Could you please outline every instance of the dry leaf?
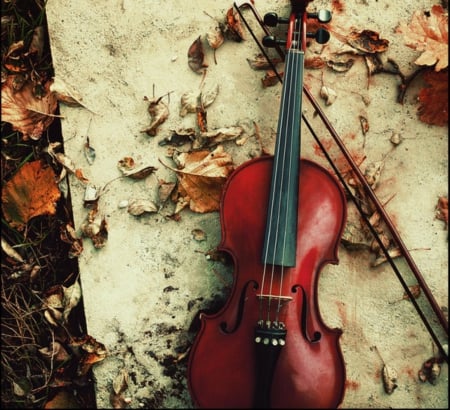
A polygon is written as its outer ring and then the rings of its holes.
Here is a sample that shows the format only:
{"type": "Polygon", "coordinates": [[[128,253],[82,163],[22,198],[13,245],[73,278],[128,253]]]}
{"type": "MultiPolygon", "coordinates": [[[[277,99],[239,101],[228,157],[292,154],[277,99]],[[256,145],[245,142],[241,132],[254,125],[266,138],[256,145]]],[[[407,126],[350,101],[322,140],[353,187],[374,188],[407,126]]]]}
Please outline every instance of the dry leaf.
{"type": "Polygon", "coordinates": [[[219,209],[221,195],[223,186],[227,178],[234,168],[232,164],[231,156],[225,152],[222,146],[218,146],[214,151],[210,152],[206,150],[180,154],[176,159],[181,169],[172,169],[177,173],[179,184],[178,189],[183,197],[189,197],[189,206],[192,211],[202,213],[214,211],[219,209]]]}
{"type": "Polygon", "coordinates": [[[369,130],[370,126],[369,125],[368,119],[364,116],[363,115],[359,115],[359,118],[363,135],[366,135],[369,130]]]}
{"type": "Polygon", "coordinates": [[[68,258],[74,258],[80,256],[83,250],[83,243],[81,238],[78,238],[74,228],[69,224],[64,225],[66,226],[61,226],[60,231],[60,237],[62,241],[71,245],[71,247],[68,253],[68,258]]]}
{"type": "Polygon", "coordinates": [[[16,261],[21,263],[25,263],[25,262],[21,255],[2,237],[1,238],[1,247],[4,252],[10,257],[16,261]]]}
{"type": "Polygon", "coordinates": [[[441,368],[440,363],[444,360],[435,357],[431,357],[431,358],[427,360],[423,363],[421,368],[418,373],[419,380],[423,382],[427,381],[434,386],[437,382],[441,372],[441,368]]]}
{"type": "Polygon", "coordinates": [[[334,71],[341,72],[345,72],[349,70],[353,65],[355,60],[352,58],[344,58],[336,56],[336,58],[332,60],[331,59],[326,62],[327,66],[334,70],[334,71]]]}
{"type": "Polygon", "coordinates": [[[192,92],[194,91],[190,91],[182,94],[181,99],[180,116],[183,117],[188,113],[192,113],[196,112],[196,110],[198,103],[198,93],[192,92]]]}
{"type": "Polygon", "coordinates": [[[205,241],[207,237],[206,238],[206,234],[203,230],[199,229],[193,229],[191,232],[194,240],[199,241],[205,241]]]}
{"type": "Polygon", "coordinates": [[[55,181],[56,176],[51,167],[45,166],[39,161],[33,161],[23,165],[13,177],[10,181],[3,185],[2,190],[2,209],[5,218],[12,227],[22,230],[31,218],[42,215],[54,215],[56,212],[56,203],[59,199],[61,194],[55,181]]]}
{"type": "Polygon", "coordinates": [[[86,137],[86,142],[84,145],[83,149],[86,159],[91,166],[95,160],[96,156],[96,154],[95,150],[90,144],[90,142],[89,137],[86,137]]]}
{"type": "Polygon", "coordinates": [[[45,95],[38,99],[33,92],[33,82],[27,82],[19,91],[15,91],[12,85],[12,76],[8,76],[7,81],[2,85],[1,94],[1,105],[2,121],[11,123],[13,129],[22,133],[25,141],[29,138],[36,140],[40,139],[41,135],[50,125],[55,117],[54,113],[57,107],[57,101],[55,95],[48,90],[49,82],[45,86],[45,95]]]}
{"type": "Polygon", "coordinates": [[[330,105],[336,100],[337,96],[336,92],[332,89],[330,87],[322,86],[320,91],[320,95],[325,101],[326,105],[330,105]]]}
{"type": "Polygon", "coordinates": [[[170,136],[163,139],[158,144],[162,146],[168,145],[177,146],[181,146],[188,143],[191,143],[194,139],[196,132],[194,128],[189,128],[185,129],[180,129],[174,130],[170,136]]]}
{"type": "Polygon", "coordinates": [[[150,136],[156,136],[158,128],[161,124],[165,122],[169,115],[169,111],[168,107],[162,100],[163,96],[156,99],[154,98],[150,100],[146,97],[144,97],[144,101],[149,101],[149,105],[148,111],[151,117],[152,122],[151,122],[150,126],[140,132],[146,132],[150,136]]]}
{"type": "Polygon", "coordinates": [[[207,146],[207,147],[211,147],[226,141],[234,140],[240,136],[244,131],[242,127],[236,126],[230,127],[225,127],[217,129],[210,131],[200,132],[199,136],[194,140],[193,148],[195,149],[207,146]]]}
{"type": "Polygon", "coordinates": [[[81,298],[82,294],[81,287],[77,280],[72,286],[66,287],[62,286],[64,294],[63,295],[63,318],[64,322],[67,322],[69,316],[73,308],[77,306],[81,298]]]}
{"type": "Polygon", "coordinates": [[[130,178],[138,180],[143,179],[148,176],[155,172],[158,168],[151,166],[141,166],[139,168],[127,171],[123,171],[123,175],[130,178]]]}
{"type": "Polygon", "coordinates": [[[133,158],[126,156],[128,157],[123,157],[123,158],[119,160],[117,165],[120,171],[123,173],[127,172],[134,169],[136,165],[136,164],[133,158]]]}
{"type": "Polygon", "coordinates": [[[207,42],[214,51],[214,61],[216,65],[217,63],[216,54],[216,50],[223,44],[225,39],[224,36],[223,31],[221,26],[219,25],[209,31],[206,35],[207,42]]]}
{"type": "MultiPolygon", "coordinates": [[[[409,289],[414,299],[416,299],[420,296],[421,292],[421,289],[420,285],[416,284],[416,285],[409,286],[409,289]]],[[[403,296],[403,300],[407,300],[410,299],[409,295],[405,292],[403,296]]]]}
{"type": "Polygon", "coordinates": [[[418,100],[420,104],[418,110],[419,119],[425,123],[433,125],[444,126],[448,124],[448,71],[442,71],[438,72],[434,71],[424,73],[423,77],[428,86],[419,90],[418,100]]]}
{"type": "MultiPolygon", "coordinates": [[[[264,88],[276,85],[279,81],[278,77],[275,72],[276,71],[271,70],[267,70],[266,74],[265,75],[261,80],[264,88]]],[[[283,72],[279,73],[281,77],[283,76],[283,72]]]]}
{"type": "Polygon", "coordinates": [[[395,31],[404,35],[405,44],[415,50],[423,52],[415,62],[418,65],[432,66],[435,65],[435,71],[439,71],[448,67],[448,14],[441,5],[434,5],[428,13],[420,10],[415,11],[409,24],[401,22],[395,31]]]}
{"type": "Polygon", "coordinates": [[[357,50],[368,54],[383,52],[387,50],[389,44],[388,40],[379,38],[379,33],[375,32],[371,30],[364,30],[360,32],[352,31],[347,38],[347,43],[357,50]]]}
{"type": "Polygon", "coordinates": [[[207,132],[207,113],[203,106],[197,106],[196,110],[197,116],[197,125],[200,132],[207,132]]]}
{"type": "Polygon", "coordinates": [[[391,367],[385,364],[384,365],[382,371],[382,376],[384,389],[387,394],[392,394],[393,392],[398,386],[396,383],[397,379],[398,376],[396,370],[391,367]]]}
{"type": "Polygon", "coordinates": [[[233,41],[240,42],[245,39],[244,32],[239,15],[238,13],[234,11],[233,7],[228,9],[226,16],[226,33],[233,41]]]}
{"type": "Polygon", "coordinates": [[[128,213],[135,216],[139,216],[145,213],[154,213],[158,211],[158,209],[156,205],[153,201],[145,199],[137,199],[130,201],[130,202],[128,206],[128,213]]]}
{"type": "Polygon", "coordinates": [[[76,168],[76,167],[72,159],[62,153],[54,153],[54,158],[67,170],[71,173],[78,179],[82,182],[86,183],[90,181],[84,176],[82,171],[80,168],[76,168]]]}
{"type": "Polygon", "coordinates": [[[85,376],[92,366],[92,365],[101,361],[106,357],[108,353],[106,347],[101,343],[91,336],[87,335],[79,340],[73,340],[71,346],[75,347],[76,346],[80,347],[84,352],[79,362],[77,372],[77,376],[85,376]]]}
{"type": "Polygon", "coordinates": [[[209,65],[205,63],[204,58],[205,58],[202,41],[201,40],[201,35],[190,45],[188,52],[188,64],[191,69],[196,73],[203,74],[205,68],[209,65]]]}
{"type": "Polygon", "coordinates": [[[436,218],[445,222],[445,228],[448,229],[448,198],[446,197],[439,197],[437,206],[436,207],[436,218]]]}
{"type": "MultiPolygon", "coordinates": [[[[266,57],[262,54],[258,54],[252,59],[247,59],[247,61],[252,69],[257,70],[265,70],[272,69],[272,65],[267,61],[266,57]]],[[[274,58],[271,61],[274,67],[275,66],[281,62],[282,62],[281,58],[274,58]]],[[[306,61],[305,64],[306,66],[306,61]]]]}
{"type": "Polygon", "coordinates": [[[51,92],[53,92],[59,102],[61,102],[69,106],[75,107],[80,106],[87,108],[82,102],[82,97],[75,91],[65,83],[58,77],[54,77],[51,84],[49,88],[51,92]]]}
{"type": "Polygon", "coordinates": [[[215,100],[219,92],[219,84],[217,83],[212,86],[204,91],[203,90],[200,94],[200,98],[201,106],[204,108],[206,108],[212,104],[215,100]]]}
{"type": "Polygon", "coordinates": [[[105,218],[100,215],[96,206],[94,209],[90,210],[85,220],[81,225],[80,229],[84,236],[89,237],[92,241],[95,248],[101,248],[105,246],[107,241],[108,235],[108,226],[105,218]]]}
{"type": "Polygon", "coordinates": [[[158,193],[159,201],[162,205],[163,204],[165,203],[172,193],[176,185],[174,182],[167,182],[163,180],[159,180],[158,183],[158,193]]]}

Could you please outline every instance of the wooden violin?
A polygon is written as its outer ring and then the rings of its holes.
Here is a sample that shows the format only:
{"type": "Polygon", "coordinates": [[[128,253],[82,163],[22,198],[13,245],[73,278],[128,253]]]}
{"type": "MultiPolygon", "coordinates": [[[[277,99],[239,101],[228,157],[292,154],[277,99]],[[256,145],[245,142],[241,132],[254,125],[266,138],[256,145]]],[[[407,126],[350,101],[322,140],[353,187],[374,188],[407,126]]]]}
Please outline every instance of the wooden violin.
{"type": "MultiPolygon", "coordinates": [[[[201,328],[191,349],[188,367],[188,384],[194,404],[201,408],[335,408],[342,402],[345,388],[346,373],[339,341],[341,330],[328,328],[320,316],[317,288],[319,273],[326,263],[337,263],[337,250],[346,220],[346,199],[343,191],[334,176],[321,166],[300,156],[304,55],[306,44],[306,19],[312,17],[323,19],[331,18],[331,14],[310,16],[306,11],[307,1],[291,0],[292,10],[289,19],[282,21],[288,24],[285,69],[274,156],[266,156],[253,159],[237,168],[228,180],[223,193],[220,212],[222,237],[219,248],[232,256],[235,268],[233,288],[225,305],[218,313],[211,315],[201,314],[201,328]]],[[[319,42],[327,41],[327,32],[322,29],[314,35],[319,42]]],[[[278,42],[273,37],[265,38],[266,46],[278,42]]],[[[272,14],[268,18],[278,18],[272,14]]]]}

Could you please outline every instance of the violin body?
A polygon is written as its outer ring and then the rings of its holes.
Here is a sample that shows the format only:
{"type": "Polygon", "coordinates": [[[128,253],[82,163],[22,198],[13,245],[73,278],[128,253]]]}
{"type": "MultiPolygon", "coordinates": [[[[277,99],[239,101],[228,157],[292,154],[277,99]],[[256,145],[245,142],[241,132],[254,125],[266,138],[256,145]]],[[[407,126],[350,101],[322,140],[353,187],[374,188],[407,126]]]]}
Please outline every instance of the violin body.
{"type": "Polygon", "coordinates": [[[317,289],[319,272],[326,263],[337,263],[337,249],[346,219],[346,201],[344,193],[332,175],[318,164],[304,159],[300,160],[299,196],[296,259],[296,267],[270,266],[273,280],[262,283],[261,272],[265,269],[261,260],[273,162],[272,156],[253,159],[239,167],[230,177],[224,190],[220,211],[222,232],[220,249],[229,253],[234,261],[235,273],[232,291],[225,305],[216,315],[201,315],[201,328],[190,353],[188,372],[189,387],[194,403],[201,408],[336,408],[342,400],[345,387],[345,367],[339,344],[340,330],[327,327],[323,322],[319,311],[317,289]],[[255,328],[262,310],[264,315],[270,303],[280,303],[278,322],[283,322],[287,330],[283,344],[276,353],[269,350],[259,351],[255,344],[255,328]],[[266,295],[284,295],[277,298],[266,295]]]}

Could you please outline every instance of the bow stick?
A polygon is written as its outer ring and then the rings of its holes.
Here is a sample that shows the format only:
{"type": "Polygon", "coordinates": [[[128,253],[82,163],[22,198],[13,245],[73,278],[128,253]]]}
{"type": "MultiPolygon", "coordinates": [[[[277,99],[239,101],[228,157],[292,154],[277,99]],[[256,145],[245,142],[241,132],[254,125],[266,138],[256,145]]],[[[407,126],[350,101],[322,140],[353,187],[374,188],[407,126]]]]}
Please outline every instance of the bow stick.
{"type": "MultiPolygon", "coordinates": [[[[304,86],[303,91],[321,119],[327,129],[360,183],[364,188],[365,192],[370,199],[386,225],[392,237],[426,297],[432,309],[436,315],[444,331],[448,336],[448,323],[442,311],[399,234],[388,214],[349,153],[345,145],[329,121],[321,108],[309,90],[304,86]]],[[[358,199],[353,194],[304,114],[302,112],[302,118],[314,138],[342,184],[347,193],[352,200],[384,254],[430,335],[438,348],[440,354],[448,364],[448,355],[431,325],[417,302],[385,245],[363,211],[358,199]]],[[[266,59],[277,76],[278,80],[282,83],[282,79],[275,66],[263,47],[256,37],[242,13],[241,8],[249,7],[266,35],[272,35],[253,4],[247,1],[234,2],[234,7],[266,59]]],[[[277,44],[275,49],[284,61],[284,53],[277,44]]]]}

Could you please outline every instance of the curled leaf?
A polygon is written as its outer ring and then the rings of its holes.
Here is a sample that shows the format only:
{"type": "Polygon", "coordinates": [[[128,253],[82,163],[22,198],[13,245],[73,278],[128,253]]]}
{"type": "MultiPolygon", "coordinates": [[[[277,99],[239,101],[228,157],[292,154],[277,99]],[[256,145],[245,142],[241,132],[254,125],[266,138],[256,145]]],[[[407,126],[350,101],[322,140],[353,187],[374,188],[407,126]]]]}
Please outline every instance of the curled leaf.
{"type": "Polygon", "coordinates": [[[332,89],[330,87],[322,86],[322,87],[320,91],[320,95],[325,101],[326,105],[330,105],[336,100],[337,96],[336,92],[332,89]]]}
{"type": "Polygon", "coordinates": [[[245,39],[244,32],[238,12],[235,12],[233,7],[228,9],[226,16],[226,33],[233,41],[240,42],[245,39]]]}
{"type": "Polygon", "coordinates": [[[383,52],[387,50],[389,44],[388,40],[379,38],[379,33],[370,30],[362,30],[361,32],[353,31],[350,34],[347,38],[347,42],[354,48],[362,52],[371,54],[376,53],[383,52]]]}
{"type": "MultiPolygon", "coordinates": [[[[140,132],[146,132],[150,136],[156,136],[159,126],[166,121],[169,115],[169,111],[168,107],[162,100],[163,96],[156,99],[154,98],[149,101],[149,106],[148,111],[151,117],[152,122],[151,122],[150,126],[140,132]]],[[[143,99],[148,101],[147,96],[143,99]]]]}
{"type": "Polygon", "coordinates": [[[391,367],[385,364],[384,363],[382,371],[382,375],[383,385],[386,393],[388,394],[392,394],[394,390],[398,387],[397,383],[397,378],[398,376],[396,370],[391,367]]]}
{"type": "Polygon", "coordinates": [[[448,198],[446,197],[439,197],[437,206],[436,207],[436,218],[445,222],[445,226],[447,230],[448,228],[448,198]]]}
{"type": "Polygon", "coordinates": [[[192,91],[189,91],[182,94],[181,99],[180,116],[183,117],[188,113],[192,113],[196,112],[196,108],[198,103],[198,93],[196,93],[192,91]]]}
{"type": "Polygon", "coordinates": [[[135,216],[139,216],[145,213],[154,213],[158,211],[158,209],[154,202],[150,200],[144,199],[137,199],[129,202],[128,209],[128,213],[135,216]]]}
{"type": "Polygon", "coordinates": [[[205,58],[202,41],[201,40],[201,35],[190,45],[188,52],[188,64],[192,71],[201,74],[203,73],[205,68],[209,66],[204,61],[205,58]]]}

